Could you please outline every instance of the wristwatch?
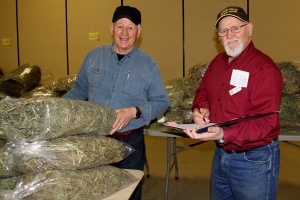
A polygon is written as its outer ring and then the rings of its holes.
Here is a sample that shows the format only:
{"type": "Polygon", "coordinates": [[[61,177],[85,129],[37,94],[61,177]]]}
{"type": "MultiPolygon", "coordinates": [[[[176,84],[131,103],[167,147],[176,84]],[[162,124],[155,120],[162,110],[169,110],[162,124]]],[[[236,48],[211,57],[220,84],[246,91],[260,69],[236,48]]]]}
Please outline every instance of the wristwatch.
{"type": "Polygon", "coordinates": [[[217,141],[218,144],[224,144],[224,136],[223,138],[217,141]]]}
{"type": "Polygon", "coordinates": [[[142,117],[142,113],[141,109],[137,106],[135,107],[136,109],[136,117],[134,118],[141,118],[142,117]]]}

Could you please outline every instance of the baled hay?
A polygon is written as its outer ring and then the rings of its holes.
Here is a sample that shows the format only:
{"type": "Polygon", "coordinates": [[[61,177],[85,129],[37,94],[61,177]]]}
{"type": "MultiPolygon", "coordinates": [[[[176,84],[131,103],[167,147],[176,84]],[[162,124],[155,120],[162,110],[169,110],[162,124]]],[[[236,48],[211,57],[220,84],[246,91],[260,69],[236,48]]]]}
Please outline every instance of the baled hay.
{"type": "Polygon", "coordinates": [[[0,83],[0,89],[4,92],[13,97],[21,97],[22,94],[31,90],[36,87],[39,83],[41,79],[41,71],[40,67],[34,64],[27,63],[7,73],[1,78],[0,83]]]}
{"type": "Polygon", "coordinates": [[[18,175],[20,176],[16,176],[7,178],[0,178],[0,190],[11,190],[15,189],[16,185],[17,182],[21,179],[22,175],[18,175]]]}
{"type": "Polygon", "coordinates": [[[194,96],[187,97],[184,99],[182,107],[186,110],[191,110],[192,108],[194,98],[195,94],[194,96]]]}
{"type": "Polygon", "coordinates": [[[7,140],[1,139],[0,140],[0,146],[1,148],[5,146],[7,142],[7,140]]]}
{"type": "Polygon", "coordinates": [[[131,146],[115,139],[104,136],[90,135],[77,135],[73,136],[68,136],[47,141],[37,141],[32,143],[14,144],[13,156],[14,158],[12,164],[17,171],[24,173],[35,173],[50,170],[57,169],[72,170],[90,168],[118,162],[124,159],[131,154],[134,150],[131,146]]]}
{"type": "Polygon", "coordinates": [[[183,112],[182,110],[172,111],[172,110],[165,113],[165,117],[166,121],[173,121],[180,124],[184,123],[183,112]]]}
{"type": "Polygon", "coordinates": [[[101,105],[86,101],[68,99],[64,98],[49,98],[37,97],[35,98],[23,99],[0,101],[0,132],[0,136],[4,137],[6,133],[6,137],[12,140],[18,140],[22,139],[31,142],[39,140],[44,140],[56,138],[64,136],[95,132],[100,135],[108,135],[116,118],[116,112],[109,108],[101,105]]]}
{"type": "Polygon", "coordinates": [[[39,96],[50,97],[61,97],[60,93],[54,91],[52,87],[48,85],[40,85],[36,87],[32,90],[23,94],[21,97],[24,98],[30,98],[39,96]]]}
{"type": "Polygon", "coordinates": [[[190,110],[185,110],[182,112],[183,118],[183,123],[190,124],[190,123],[194,123],[193,116],[193,112],[190,108],[190,110]]]}
{"type": "Polygon", "coordinates": [[[290,62],[278,62],[280,63],[276,63],[279,68],[281,72],[283,77],[284,85],[283,93],[288,94],[300,94],[300,71],[297,71],[296,67],[290,62]]]}
{"type": "Polygon", "coordinates": [[[290,127],[297,127],[299,131],[300,125],[300,96],[289,94],[284,94],[282,97],[281,105],[280,108],[280,112],[279,116],[280,118],[280,122],[281,126],[285,128],[290,127]]]}
{"type": "Polygon", "coordinates": [[[13,157],[12,153],[10,152],[6,146],[4,146],[0,148],[0,178],[4,178],[11,177],[21,174],[20,173],[13,169],[12,165],[11,165],[13,157]]]}
{"type": "Polygon", "coordinates": [[[185,95],[190,97],[194,97],[195,96],[195,92],[198,88],[207,69],[209,63],[199,63],[195,65],[188,70],[188,73],[184,82],[184,87],[185,95]]]}
{"type": "Polygon", "coordinates": [[[56,91],[62,92],[66,92],[72,88],[75,84],[76,78],[77,77],[73,75],[69,75],[69,76],[64,77],[57,80],[58,81],[53,82],[53,90],[56,91]]]}
{"type": "Polygon", "coordinates": [[[173,109],[178,107],[181,106],[184,98],[183,82],[183,78],[179,78],[168,81],[165,85],[165,89],[171,104],[170,107],[170,109],[173,109]]]}
{"type": "Polygon", "coordinates": [[[119,191],[138,180],[134,176],[125,170],[110,166],[101,166],[103,167],[81,170],[70,171],[58,170],[49,171],[33,175],[26,175],[18,182],[14,191],[4,191],[0,192],[0,196],[5,196],[4,200],[22,199],[27,200],[67,200],[65,199],[80,200],[86,199],[89,200],[101,200],[119,191]]]}

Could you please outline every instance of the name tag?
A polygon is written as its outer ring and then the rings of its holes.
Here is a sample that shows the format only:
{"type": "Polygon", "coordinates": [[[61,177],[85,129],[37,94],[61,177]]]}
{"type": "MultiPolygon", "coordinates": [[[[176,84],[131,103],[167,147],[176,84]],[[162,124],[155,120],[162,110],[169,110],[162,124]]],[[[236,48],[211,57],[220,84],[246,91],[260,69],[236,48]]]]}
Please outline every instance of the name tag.
{"type": "Polygon", "coordinates": [[[229,91],[230,95],[233,95],[241,91],[242,87],[246,88],[248,83],[249,76],[249,72],[234,69],[232,72],[231,78],[230,81],[230,85],[235,86],[235,88],[234,88],[229,91]]]}

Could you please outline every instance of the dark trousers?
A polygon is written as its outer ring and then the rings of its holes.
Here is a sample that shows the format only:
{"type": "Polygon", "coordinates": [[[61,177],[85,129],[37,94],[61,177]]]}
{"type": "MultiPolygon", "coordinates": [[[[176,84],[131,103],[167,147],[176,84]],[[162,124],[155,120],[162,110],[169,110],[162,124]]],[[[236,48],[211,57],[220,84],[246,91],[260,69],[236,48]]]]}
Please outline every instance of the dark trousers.
{"type": "MultiPolygon", "coordinates": [[[[111,165],[124,169],[132,169],[144,171],[145,155],[145,145],[143,129],[141,128],[134,132],[129,135],[128,134],[128,138],[118,138],[116,135],[116,139],[125,143],[129,145],[134,148],[135,151],[133,153],[123,160],[117,163],[111,165]]],[[[142,183],[140,182],[131,197],[130,200],[141,200],[142,188],[142,183]]]]}

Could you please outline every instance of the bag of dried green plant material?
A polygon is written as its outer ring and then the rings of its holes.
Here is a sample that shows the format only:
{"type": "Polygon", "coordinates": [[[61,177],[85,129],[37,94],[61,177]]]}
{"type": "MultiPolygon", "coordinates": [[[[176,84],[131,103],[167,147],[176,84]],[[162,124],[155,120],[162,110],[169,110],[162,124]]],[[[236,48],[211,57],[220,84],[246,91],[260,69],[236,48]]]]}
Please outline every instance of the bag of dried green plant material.
{"type": "Polygon", "coordinates": [[[75,85],[76,77],[75,75],[68,75],[70,76],[63,77],[59,79],[58,80],[53,82],[53,90],[55,91],[62,92],[66,92],[71,89],[75,85]]]}
{"type": "Polygon", "coordinates": [[[288,134],[299,134],[300,126],[300,95],[287,94],[283,94],[282,97],[279,118],[280,116],[281,133],[288,132],[288,134]]]}
{"type": "Polygon", "coordinates": [[[0,191],[3,190],[11,190],[15,189],[16,185],[17,182],[21,179],[22,175],[21,173],[21,175],[5,178],[0,178],[0,191]]]}
{"type": "Polygon", "coordinates": [[[295,63],[295,62],[290,61],[288,62],[280,62],[276,63],[279,68],[281,72],[283,77],[284,85],[283,93],[286,94],[300,94],[300,71],[298,71],[296,66],[295,63]]]}
{"type": "Polygon", "coordinates": [[[11,163],[14,169],[22,173],[36,173],[48,170],[60,169],[69,170],[83,169],[101,166],[102,165],[117,163],[133,153],[134,149],[129,145],[112,138],[104,136],[92,135],[76,135],[72,136],[68,136],[46,141],[38,141],[30,143],[25,142],[23,143],[10,143],[11,149],[13,155],[13,159],[11,163]]]}
{"type": "Polygon", "coordinates": [[[0,196],[5,200],[14,200],[18,199],[31,200],[67,200],[65,199],[80,200],[86,199],[89,200],[101,200],[123,189],[138,180],[128,171],[107,165],[96,168],[70,171],[64,170],[58,170],[48,171],[33,175],[25,175],[17,184],[16,188],[13,190],[0,191],[0,196]]]}
{"type": "Polygon", "coordinates": [[[0,83],[0,89],[9,95],[13,97],[19,97],[24,93],[29,91],[36,87],[39,83],[41,79],[41,71],[40,67],[34,64],[27,63],[27,64],[22,65],[11,71],[7,73],[1,78],[0,83]]]}
{"type": "Polygon", "coordinates": [[[167,81],[164,86],[165,86],[165,89],[171,104],[169,109],[172,110],[172,109],[176,109],[179,107],[181,107],[184,97],[183,83],[183,79],[185,78],[176,78],[178,79],[174,79],[167,81]]]}
{"type": "Polygon", "coordinates": [[[64,98],[46,97],[34,97],[36,98],[9,99],[0,101],[0,133],[0,137],[7,137],[1,139],[18,140],[24,140],[30,142],[41,140],[46,140],[69,135],[73,135],[85,133],[96,133],[99,135],[108,135],[115,120],[116,116],[116,112],[110,108],[87,101],[76,100],[64,98]]]}
{"type": "Polygon", "coordinates": [[[17,175],[21,173],[15,170],[14,170],[11,164],[12,160],[13,160],[13,156],[11,152],[7,147],[6,145],[1,147],[0,148],[0,178],[4,178],[16,176],[17,175]]]}
{"type": "Polygon", "coordinates": [[[184,85],[183,90],[184,88],[185,94],[185,95],[189,97],[193,97],[195,96],[195,92],[198,88],[206,71],[209,64],[210,63],[204,62],[202,63],[198,63],[189,69],[187,74],[185,78],[184,85]]]}
{"type": "Polygon", "coordinates": [[[21,98],[31,98],[39,96],[50,97],[60,97],[65,93],[57,92],[53,90],[51,85],[49,85],[43,84],[45,85],[40,85],[36,87],[30,91],[23,94],[22,94],[21,98]]]}

